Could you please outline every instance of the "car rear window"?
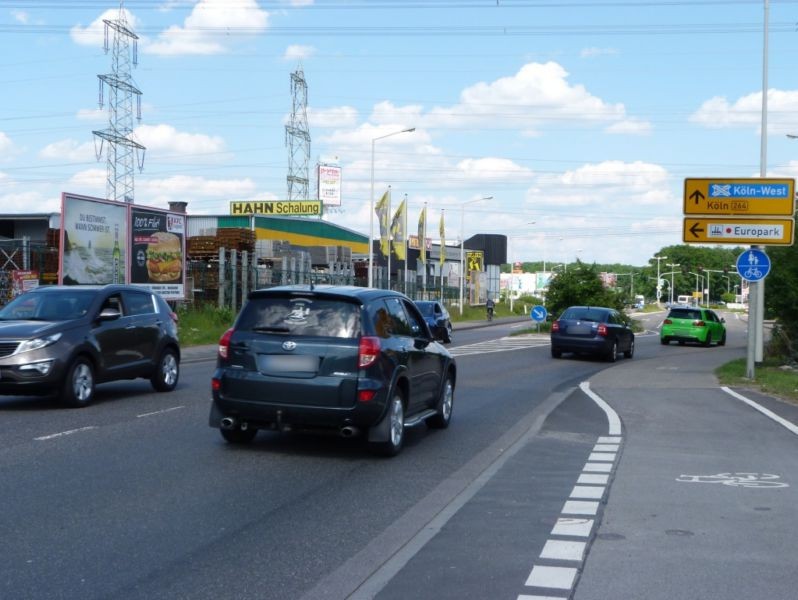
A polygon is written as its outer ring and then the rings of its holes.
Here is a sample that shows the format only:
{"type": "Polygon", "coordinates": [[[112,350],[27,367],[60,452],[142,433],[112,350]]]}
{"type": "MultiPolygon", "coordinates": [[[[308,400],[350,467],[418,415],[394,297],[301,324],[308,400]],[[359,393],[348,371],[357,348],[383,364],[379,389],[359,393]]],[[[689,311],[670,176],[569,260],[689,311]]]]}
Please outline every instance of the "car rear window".
{"type": "Polygon", "coordinates": [[[696,320],[701,319],[701,312],[697,310],[687,309],[673,309],[668,313],[668,318],[685,319],[696,320]]]}
{"type": "Polygon", "coordinates": [[[566,310],[560,319],[569,320],[576,320],[602,322],[607,319],[607,311],[605,310],[586,307],[573,307],[566,310]]]}
{"type": "Polygon", "coordinates": [[[295,336],[316,336],[340,338],[357,338],[360,334],[360,305],[344,300],[303,296],[271,296],[250,299],[244,307],[236,324],[236,329],[263,333],[288,334],[295,336]]]}

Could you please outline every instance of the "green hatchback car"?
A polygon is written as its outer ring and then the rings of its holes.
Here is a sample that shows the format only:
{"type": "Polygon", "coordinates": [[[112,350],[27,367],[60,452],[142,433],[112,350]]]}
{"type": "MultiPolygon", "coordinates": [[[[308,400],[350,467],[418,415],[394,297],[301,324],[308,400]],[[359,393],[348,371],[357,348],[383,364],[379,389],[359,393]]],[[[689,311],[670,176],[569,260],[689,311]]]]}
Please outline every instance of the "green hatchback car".
{"type": "Polygon", "coordinates": [[[702,344],[709,347],[713,342],[722,347],[726,343],[726,331],[725,320],[711,309],[698,307],[673,307],[663,322],[660,332],[660,340],[662,345],[667,345],[672,341],[678,341],[681,346],[687,342],[702,344]]]}

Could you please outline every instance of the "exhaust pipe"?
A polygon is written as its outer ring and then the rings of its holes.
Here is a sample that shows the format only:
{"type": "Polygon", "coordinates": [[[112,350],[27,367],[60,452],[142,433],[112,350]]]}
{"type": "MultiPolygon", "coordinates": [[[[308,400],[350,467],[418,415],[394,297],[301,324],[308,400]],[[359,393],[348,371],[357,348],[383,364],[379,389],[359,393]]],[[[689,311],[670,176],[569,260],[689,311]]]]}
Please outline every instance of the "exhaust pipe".
{"type": "Polygon", "coordinates": [[[220,422],[220,426],[222,429],[229,430],[234,428],[236,423],[234,419],[230,417],[223,417],[220,422]]]}
{"type": "Polygon", "coordinates": [[[340,431],[340,435],[345,438],[350,438],[358,435],[359,431],[356,427],[350,426],[343,426],[340,431]]]}

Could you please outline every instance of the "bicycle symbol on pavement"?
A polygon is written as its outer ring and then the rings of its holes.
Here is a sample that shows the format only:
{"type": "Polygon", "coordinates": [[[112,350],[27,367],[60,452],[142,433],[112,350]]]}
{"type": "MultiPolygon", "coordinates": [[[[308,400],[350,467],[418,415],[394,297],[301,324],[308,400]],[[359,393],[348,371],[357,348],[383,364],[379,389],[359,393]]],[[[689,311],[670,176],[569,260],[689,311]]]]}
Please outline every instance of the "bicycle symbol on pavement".
{"type": "Polygon", "coordinates": [[[763,276],[762,271],[755,267],[747,269],[744,274],[744,279],[761,279],[763,276]]]}
{"type": "Polygon", "coordinates": [[[774,474],[744,473],[720,473],[715,475],[681,475],[675,480],[681,482],[708,483],[719,483],[729,486],[751,488],[778,488],[789,487],[789,484],[779,481],[780,476],[774,474]]]}

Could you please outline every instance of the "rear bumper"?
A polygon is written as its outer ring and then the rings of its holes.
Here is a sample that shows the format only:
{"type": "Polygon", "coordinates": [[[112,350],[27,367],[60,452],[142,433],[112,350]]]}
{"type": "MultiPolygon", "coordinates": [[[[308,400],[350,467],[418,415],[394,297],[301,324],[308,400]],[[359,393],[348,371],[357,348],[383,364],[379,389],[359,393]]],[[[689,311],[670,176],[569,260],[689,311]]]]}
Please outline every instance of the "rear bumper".
{"type": "Polygon", "coordinates": [[[565,352],[597,354],[604,354],[609,353],[611,346],[611,338],[585,338],[559,337],[551,336],[551,342],[552,348],[565,352]]]}

